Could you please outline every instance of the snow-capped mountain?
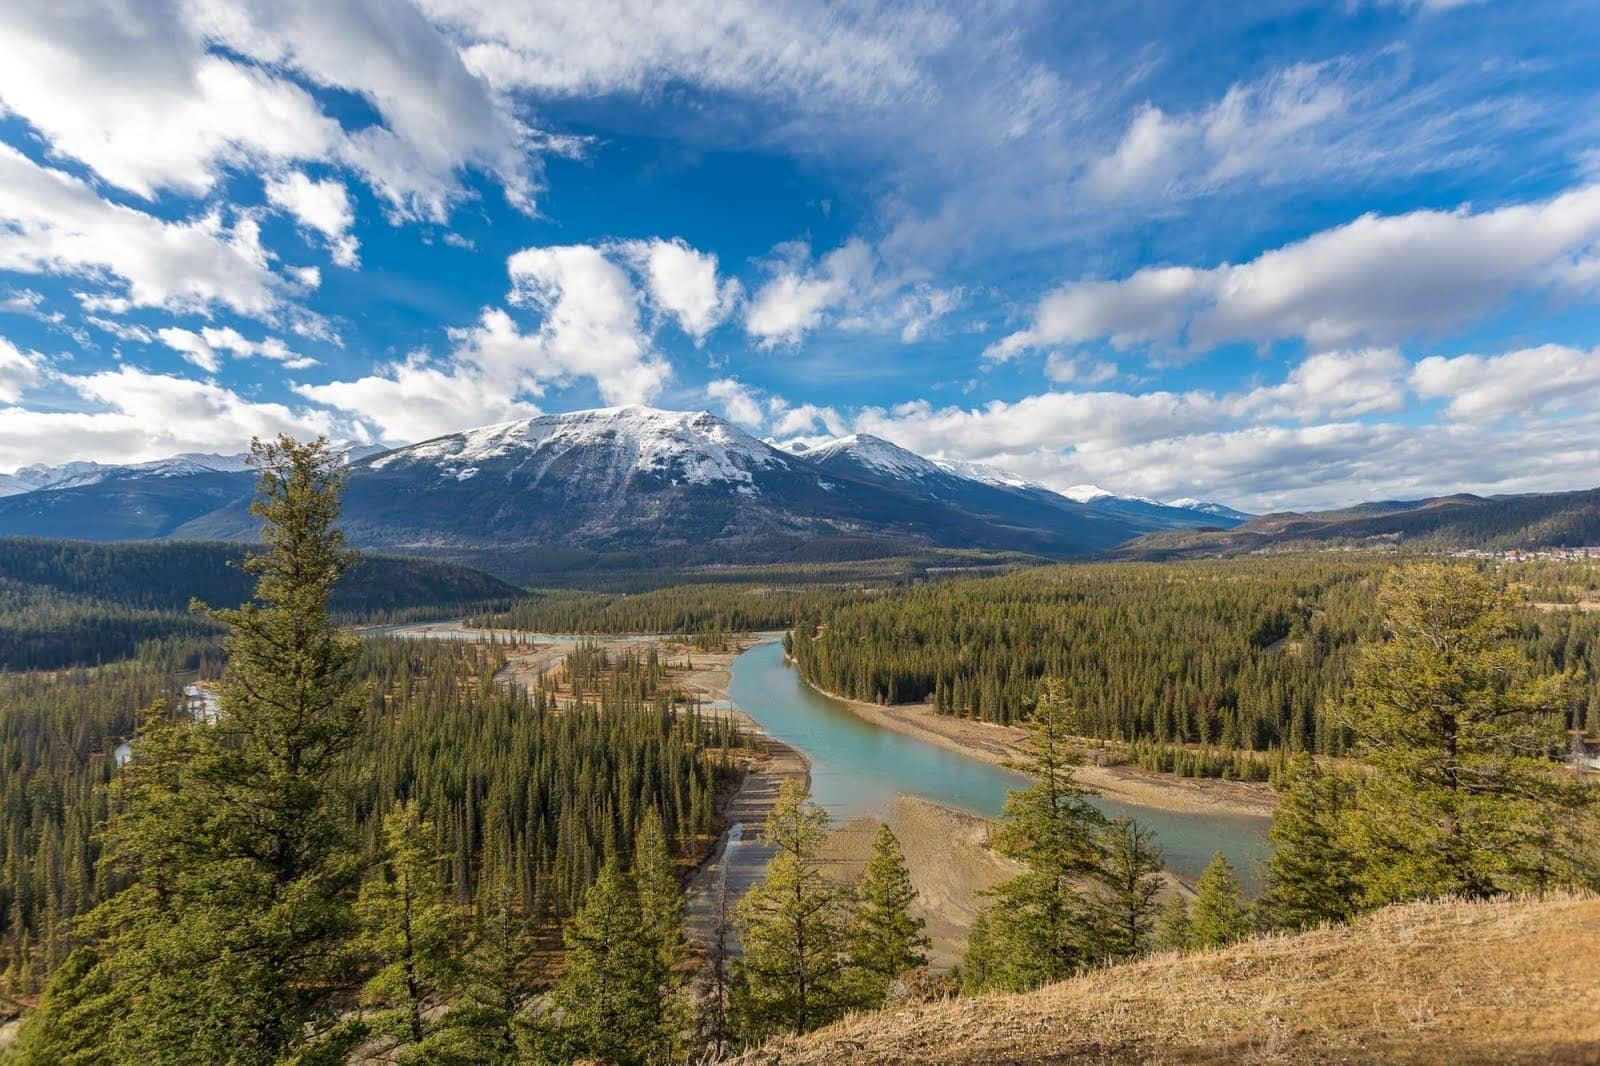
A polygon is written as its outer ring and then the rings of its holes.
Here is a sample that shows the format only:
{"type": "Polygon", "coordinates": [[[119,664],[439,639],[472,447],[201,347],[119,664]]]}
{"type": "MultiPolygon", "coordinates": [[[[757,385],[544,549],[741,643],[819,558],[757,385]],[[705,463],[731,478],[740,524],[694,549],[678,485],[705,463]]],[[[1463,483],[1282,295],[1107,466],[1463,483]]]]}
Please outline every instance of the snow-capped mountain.
{"type": "Polygon", "coordinates": [[[245,454],[225,455],[197,453],[183,453],[164,459],[134,464],[105,464],[89,461],[74,461],[54,467],[37,464],[20,468],[12,474],[0,476],[0,498],[27,492],[79,487],[95,484],[111,478],[142,477],[181,477],[204,473],[238,472],[248,469],[245,454]]]}
{"type": "Polygon", "coordinates": [[[787,456],[709,413],[668,412],[634,405],[540,417],[479,428],[392,451],[370,461],[370,470],[383,470],[434,465],[441,476],[464,482],[513,460],[517,475],[536,482],[555,471],[587,481],[606,480],[613,489],[635,476],[657,477],[689,485],[727,484],[742,492],[755,492],[755,472],[789,467],[787,456]]]}
{"type": "MultiPolygon", "coordinates": [[[[781,450],[706,412],[680,413],[635,406],[543,416],[448,435],[351,464],[342,522],[352,545],[450,556],[525,575],[573,565],[673,565],[742,561],[802,561],[893,554],[934,546],[1011,550],[1061,558],[1106,550],[1142,531],[1144,527],[1086,512],[1058,496],[1034,501],[1025,490],[999,489],[954,474],[891,443],[863,436],[799,454],[781,450]]],[[[232,539],[254,534],[256,526],[242,499],[179,528],[175,536],[232,539]]]]}
{"type": "MultiPolygon", "coordinates": [[[[544,416],[473,429],[357,458],[352,450],[341,524],[352,546],[424,553],[480,563],[505,573],[530,575],[575,566],[629,567],[760,561],[799,562],[904,553],[930,547],[1002,549],[1058,558],[1100,553],[1153,530],[1218,523],[1215,517],[1104,495],[1085,503],[978,464],[931,460],[879,438],[861,433],[806,450],[784,451],[713,415],[631,406],[544,416]]],[[[89,464],[18,473],[39,487],[0,500],[0,533],[104,540],[161,537],[253,541],[260,524],[248,511],[253,476],[240,456],[187,455],[123,468],[89,464]]]]}
{"type": "Polygon", "coordinates": [[[1080,521],[1092,517],[1115,520],[1122,526],[1145,532],[1218,525],[1233,526],[1250,517],[1213,504],[1217,509],[1204,511],[1143,497],[1122,495],[1093,484],[1079,485],[1057,492],[1009,473],[982,464],[948,460],[930,460],[883,439],[857,433],[797,452],[807,460],[830,470],[846,472],[868,480],[884,480],[960,503],[966,508],[1004,520],[1042,521],[1038,508],[1067,513],[1080,521]],[[1018,507],[1027,507],[1029,514],[1018,515],[1018,507]]]}
{"type": "Polygon", "coordinates": [[[1168,502],[1167,506],[1214,516],[1222,520],[1227,524],[1245,523],[1256,516],[1220,503],[1192,498],[1182,498],[1168,502]]]}

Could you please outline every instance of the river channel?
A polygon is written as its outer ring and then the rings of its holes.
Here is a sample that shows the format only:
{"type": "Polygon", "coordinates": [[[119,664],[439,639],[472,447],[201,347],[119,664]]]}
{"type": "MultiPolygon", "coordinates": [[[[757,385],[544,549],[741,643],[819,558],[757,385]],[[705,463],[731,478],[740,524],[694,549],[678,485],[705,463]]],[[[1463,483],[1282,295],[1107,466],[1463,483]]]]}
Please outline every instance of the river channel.
{"type": "MultiPolygon", "coordinates": [[[[1026,776],[871,723],[851,711],[847,704],[822,694],[805,684],[784,658],[781,643],[771,640],[756,644],[734,659],[728,691],[733,703],[772,736],[803,752],[811,763],[812,798],[839,820],[885,811],[896,794],[906,793],[989,818],[999,814],[1009,791],[1028,786],[1026,776]]],[[[1218,850],[1228,857],[1249,892],[1258,888],[1260,868],[1267,855],[1265,818],[1225,814],[1181,812],[1098,797],[1091,802],[1109,817],[1128,816],[1154,832],[1168,867],[1181,876],[1195,879],[1218,850]]],[[[366,635],[482,640],[491,636],[486,631],[464,629],[458,622],[368,629],[366,635]]],[[[515,634],[543,642],[583,639],[549,634],[515,634]]],[[[496,640],[513,636],[509,631],[497,631],[496,640]]]]}

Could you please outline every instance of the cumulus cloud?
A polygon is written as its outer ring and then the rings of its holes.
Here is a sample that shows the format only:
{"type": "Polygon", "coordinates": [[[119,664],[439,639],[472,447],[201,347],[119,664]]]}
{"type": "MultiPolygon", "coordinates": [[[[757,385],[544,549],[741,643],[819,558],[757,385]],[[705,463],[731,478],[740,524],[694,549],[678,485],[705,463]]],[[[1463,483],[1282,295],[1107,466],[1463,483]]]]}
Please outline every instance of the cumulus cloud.
{"type": "Polygon", "coordinates": [[[373,375],[352,381],[296,386],[300,394],[371,420],[389,440],[412,440],[491,421],[520,417],[537,410],[523,398],[542,396],[546,389],[590,380],[607,404],[646,403],[657,397],[673,374],[670,364],[654,347],[640,320],[640,296],[626,272],[594,245],[573,245],[525,248],[508,258],[509,305],[537,316],[538,326],[528,331],[504,308],[486,308],[475,324],[449,331],[454,347],[446,364],[435,364],[420,356],[378,367],[373,375]],[[431,390],[439,402],[426,398],[431,390]]]}
{"type": "Polygon", "coordinates": [[[226,225],[217,210],[187,221],[168,221],[100,198],[86,183],[59,170],[39,166],[9,146],[0,143],[0,268],[33,274],[50,273],[78,277],[110,291],[93,294],[85,306],[121,312],[136,306],[203,312],[217,306],[255,317],[269,317],[282,306],[286,294],[303,287],[306,279],[286,277],[274,270],[271,255],[261,246],[258,226],[247,217],[226,225]]]}
{"type": "Polygon", "coordinates": [[[745,309],[744,323],[747,333],[765,347],[794,343],[822,323],[825,312],[852,297],[861,295],[870,283],[874,269],[874,254],[865,242],[854,238],[828,254],[815,264],[810,264],[808,249],[786,248],[787,259],[755,294],[745,309]]]}
{"type": "Polygon", "coordinates": [[[1470,422],[1515,416],[1526,417],[1569,409],[1600,410],[1600,348],[1585,350],[1552,344],[1487,357],[1475,354],[1452,357],[1432,356],[1419,361],[1410,377],[1411,387],[1426,400],[1447,399],[1444,412],[1451,421],[1470,422]]]}
{"type": "Polygon", "coordinates": [[[1263,342],[1299,336],[1318,348],[1355,341],[1384,342],[1462,325],[1477,319],[1512,294],[1570,282],[1600,240],[1600,185],[1582,187],[1545,201],[1486,210],[1419,211],[1393,216],[1368,215],[1265,253],[1246,263],[1205,269],[1173,266],[1145,268],[1122,280],[1072,282],[1041,298],[1029,326],[990,347],[990,358],[1005,359],[1031,348],[1077,344],[1103,338],[1122,348],[1145,344],[1187,345],[1197,350],[1233,341],[1263,342]]]}
{"type": "Polygon", "coordinates": [[[160,340],[192,364],[214,374],[222,368],[221,354],[226,353],[238,358],[258,357],[278,362],[288,369],[303,369],[317,365],[317,360],[295,353],[279,338],[267,337],[259,341],[250,341],[232,327],[208,327],[197,332],[177,327],[160,328],[156,333],[160,340]]]}
{"type": "MultiPolygon", "coordinates": [[[[1290,367],[1279,382],[1231,391],[1067,389],[971,407],[915,401],[891,407],[861,407],[828,428],[831,436],[847,431],[869,432],[930,456],[988,463],[1060,489],[1087,482],[1153,498],[1206,497],[1257,511],[1324,507],[1382,498],[1409,498],[1460,491],[1490,492],[1564,490],[1594,485],[1600,452],[1600,353],[1552,345],[1491,356],[1430,357],[1414,364],[1389,347],[1316,352],[1290,367]],[[1442,400],[1444,418],[1430,419],[1420,405],[1442,400]]],[[[818,427],[802,416],[785,425],[775,418],[773,436],[807,441],[818,427]]]]}
{"type": "Polygon", "coordinates": [[[7,62],[0,66],[0,106],[39,129],[56,154],[78,160],[112,184],[149,199],[164,188],[195,195],[210,191],[229,168],[255,167],[274,170],[294,161],[333,161],[356,169],[397,215],[440,220],[462,194],[458,171],[475,166],[499,178],[512,202],[531,211],[537,182],[530,150],[546,145],[516,117],[509,102],[466,68],[449,38],[410,4],[372,5],[353,0],[250,3],[123,4],[100,0],[64,5],[22,0],[0,12],[0,34],[7,42],[7,62]],[[323,109],[306,85],[354,93],[372,106],[382,120],[348,132],[323,109]]]}
{"type": "Polygon", "coordinates": [[[724,378],[709,382],[705,389],[706,397],[719,405],[728,419],[752,430],[759,430],[766,422],[765,414],[754,390],[733,378],[724,378]]]}
{"type": "Polygon", "coordinates": [[[734,279],[718,280],[718,256],[694,249],[680,238],[621,242],[617,250],[643,274],[651,303],[662,313],[674,317],[681,328],[698,343],[731,314],[741,294],[741,285],[734,279]]]}
{"type": "Polygon", "coordinates": [[[348,413],[376,427],[379,436],[391,444],[412,443],[475,426],[530,417],[539,413],[539,407],[508,394],[504,386],[476,368],[460,366],[448,368],[433,365],[424,356],[417,355],[375,368],[376,373],[354,380],[315,385],[299,384],[293,388],[303,397],[348,413]]]}
{"type": "Polygon", "coordinates": [[[347,190],[343,183],[333,179],[313,180],[300,171],[293,171],[285,175],[269,177],[264,185],[268,201],[291,214],[304,226],[321,234],[326,240],[334,262],[341,266],[352,267],[359,265],[359,243],[349,231],[354,223],[354,214],[347,190]]]}
{"type": "Polygon", "coordinates": [[[185,451],[238,452],[247,446],[251,437],[286,433],[303,438],[327,435],[335,439],[364,440],[360,427],[339,421],[326,412],[251,401],[214,382],[200,382],[125,366],[86,375],[53,374],[54,384],[80,397],[91,409],[76,411],[39,411],[18,407],[0,407],[0,469],[40,462],[60,462],[63,457],[121,463],[154,460],[185,451]]]}
{"type": "Polygon", "coordinates": [[[0,403],[15,404],[19,402],[24,392],[40,380],[44,359],[39,353],[20,349],[4,338],[0,338],[0,403]]]}

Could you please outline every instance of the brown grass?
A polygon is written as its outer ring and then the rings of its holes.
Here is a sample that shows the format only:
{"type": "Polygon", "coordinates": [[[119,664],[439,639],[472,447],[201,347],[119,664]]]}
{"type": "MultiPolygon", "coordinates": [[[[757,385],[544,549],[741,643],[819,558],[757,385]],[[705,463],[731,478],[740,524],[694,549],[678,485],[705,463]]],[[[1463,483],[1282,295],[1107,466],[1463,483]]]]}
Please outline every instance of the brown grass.
{"type": "Polygon", "coordinates": [[[808,1037],[781,1040],[739,1059],[746,1066],[813,1063],[1467,1063],[1600,1063],[1600,899],[1561,898],[1555,900],[1417,904],[1386,909],[1347,927],[1323,929],[1292,937],[1264,937],[1225,949],[1188,956],[1169,955],[1093,973],[1025,995],[972,997],[850,1019],[808,1037]]]}

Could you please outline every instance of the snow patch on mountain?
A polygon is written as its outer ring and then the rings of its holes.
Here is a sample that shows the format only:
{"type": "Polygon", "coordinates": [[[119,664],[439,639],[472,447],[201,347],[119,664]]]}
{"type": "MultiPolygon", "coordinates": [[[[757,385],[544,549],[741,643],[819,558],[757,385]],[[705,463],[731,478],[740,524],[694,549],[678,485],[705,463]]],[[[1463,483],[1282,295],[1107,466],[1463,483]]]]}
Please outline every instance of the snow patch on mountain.
{"type": "Polygon", "coordinates": [[[933,462],[892,442],[867,434],[851,434],[799,453],[812,462],[824,462],[832,456],[847,456],[864,466],[892,477],[911,480],[942,476],[946,472],[933,462]]]}
{"type": "Polygon", "coordinates": [[[1220,503],[1187,497],[1167,502],[1169,506],[1212,515],[1231,520],[1246,521],[1256,516],[1220,503]]]}
{"type": "Polygon", "coordinates": [[[83,487],[115,478],[132,477],[179,477],[218,472],[236,472],[248,469],[246,454],[224,455],[205,453],[184,453],[169,458],[133,464],[106,464],[90,461],[76,461],[52,467],[39,464],[23,467],[9,475],[0,475],[0,496],[18,495],[29,492],[83,487]]]}
{"type": "Polygon", "coordinates": [[[984,464],[960,460],[939,459],[933,461],[943,470],[958,477],[999,487],[1019,489],[1040,489],[1044,487],[1023,478],[1019,475],[984,464]]]}
{"type": "Polygon", "coordinates": [[[469,430],[393,451],[370,461],[374,470],[396,465],[434,464],[443,478],[466,480],[510,460],[519,471],[538,477],[554,463],[570,453],[591,453],[590,461],[616,475],[647,473],[694,485],[730,484],[739,492],[755,492],[753,471],[789,465],[779,452],[708,412],[671,412],[635,405],[536,417],[469,430]]]}

